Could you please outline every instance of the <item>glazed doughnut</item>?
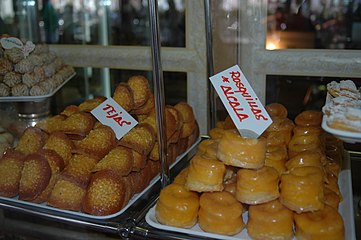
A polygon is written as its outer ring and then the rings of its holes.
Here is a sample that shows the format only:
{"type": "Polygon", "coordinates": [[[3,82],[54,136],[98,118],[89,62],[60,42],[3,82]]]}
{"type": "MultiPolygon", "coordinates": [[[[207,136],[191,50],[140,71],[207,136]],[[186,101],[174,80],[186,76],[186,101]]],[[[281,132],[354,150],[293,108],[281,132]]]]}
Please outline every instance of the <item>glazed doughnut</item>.
{"type": "Polygon", "coordinates": [[[218,147],[218,141],[211,139],[208,139],[204,140],[198,145],[197,154],[203,154],[210,158],[216,159],[218,147]]]}
{"type": "Polygon", "coordinates": [[[330,189],[326,187],[324,187],[324,203],[336,209],[338,209],[338,207],[340,203],[342,200],[341,196],[336,193],[330,189]]]}
{"type": "Polygon", "coordinates": [[[197,154],[193,157],[190,162],[185,186],[189,190],[200,192],[215,191],[222,191],[224,187],[223,184],[223,180],[226,170],[225,164],[215,159],[205,157],[207,156],[197,154]]]}
{"type": "Polygon", "coordinates": [[[309,150],[309,151],[314,150],[318,150],[322,151],[322,145],[320,137],[316,135],[294,135],[288,145],[288,153],[290,158],[291,158],[301,152],[309,150]]]}
{"type": "Polygon", "coordinates": [[[265,106],[267,112],[271,118],[276,117],[287,117],[288,113],[288,112],[285,106],[279,103],[271,103],[265,106]]]}
{"type": "Polygon", "coordinates": [[[279,182],[279,176],[277,170],[271,167],[265,166],[257,170],[251,169],[242,169],[238,170],[237,175],[236,197],[238,201],[248,204],[258,204],[267,202],[278,198],[280,194],[278,186],[279,182]]]}
{"type": "Polygon", "coordinates": [[[266,151],[265,166],[267,166],[275,168],[278,172],[280,174],[281,174],[286,171],[286,165],[285,167],[286,162],[288,159],[287,147],[285,145],[282,145],[278,146],[268,146],[266,151]]]}
{"type": "Polygon", "coordinates": [[[226,130],[222,137],[219,141],[217,154],[217,158],[223,162],[224,164],[239,167],[255,169],[259,168],[263,166],[265,161],[266,145],[266,139],[262,137],[255,139],[248,138],[240,136],[237,130],[226,130]]]}
{"type": "Polygon", "coordinates": [[[215,192],[203,193],[200,198],[199,218],[198,223],[200,227],[203,231],[225,235],[234,235],[242,231],[245,226],[242,216],[243,211],[243,207],[241,203],[237,201],[233,195],[228,192],[222,191],[224,192],[215,192]]]}
{"type": "Polygon", "coordinates": [[[323,182],[324,178],[323,173],[321,169],[317,167],[307,166],[292,169],[288,172],[281,175],[280,190],[280,199],[281,203],[290,209],[298,213],[312,211],[316,211],[321,209],[324,207],[324,203],[323,182]]]}
{"type": "Polygon", "coordinates": [[[187,176],[188,174],[188,167],[185,167],[185,168],[181,170],[181,171],[175,178],[173,182],[173,183],[182,184],[180,185],[185,185],[187,176]]]}
{"type": "Polygon", "coordinates": [[[326,160],[324,155],[319,151],[315,151],[309,150],[308,151],[304,151],[299,153],[288,160],[285,165],[288,171],[289,170],[299,167],[310,166],[319,167],[317,168],[323,169],[323,164],[326,160]]]}
{"type": "Polygon", "coordinates": [[[324,208],[318,211],[302,213],[298,214],[294,213],[295,227],[296,230],[295,235],[297,239],[320,239],[335,240],[344,239],[345,230],[343,220],[341,216],[337,210],[327,205],[326,204],[324,208]]]}
{"type": "Polygon", "coordinates": [[[217,127],[210,129],[209,134],[209,135],[212,139],[216,140],[221,138],[224,132],[224,129],[219,127],[217,127]]]}
{"type": "Polygon", "coordinates": [[[297,115],[295,119],[295,124],[301,126],[320,126],[322,121],[322,117],[323,115],[322,111],[312,110],[305,110],[297,115]]]}
{"type": "Polygon", "coordinates": [[[249,206],[248,213],[248,217],[247,228],[249,236],[253,239],[258,240],[271,240],[275,239],[284,240],[289,240],[293,239],[294,235],[293,230],[293,212],[281,204],[278,199],[271,201],[266,203],[254,205],[249,206]]]}
{"type": "Polygon", "coordinates": [[[323,129],[319,126],[297,126],[299,125],[295,126],[293,130],[293,134],[298,136],[301,135],[315,135],[319,136],[323,134],[324,133],[323,129]]]}
{"type": "Polygon", "coordinates": [[[267,145],[269,146],[282,145],[286,145],[289,143],[292,136],[292,132],[294,127],[294,125],[293,121],[287,118],[281,117],[273,117],[272,119],[272,123],[266,130],[263,134],[267,139],[267,145]]]}
{"type": "Polygon", "coordinates": [[[174,183],[169,185],[162,189],[160,193],[159,198],[156,205],[155,212],[156,219],[162,224],[178,227],[185,228],[190,228],[196,224],[198,215],[199,203],[199,197],[196,192],[188,191],[183,185],[174,183]]]}

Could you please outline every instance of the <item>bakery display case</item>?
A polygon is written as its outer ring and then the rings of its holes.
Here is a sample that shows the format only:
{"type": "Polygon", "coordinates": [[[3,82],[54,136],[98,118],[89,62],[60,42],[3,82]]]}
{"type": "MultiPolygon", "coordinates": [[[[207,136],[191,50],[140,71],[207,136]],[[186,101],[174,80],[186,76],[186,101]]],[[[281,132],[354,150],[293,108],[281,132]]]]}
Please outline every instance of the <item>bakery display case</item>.
{"type": "MultiPolygon", "coordinates": [[[[299,239],[308,234],[329,239],[357,239],[360,234],[360,195],[357,172],[360,160],[360,91],[358,38],[347,24],[356,22],[347,11],[353,11],[355,0],[341,3],[317,1],[312,3],[295,1],[150,1],[142,1],[50,2],[59,14],[57,38],[49,38],[43,14],[33,20],[37,23],[26,31],[20,27],[16,40],[25,46],[31,45],[26,39],[34,40],[36,50],[31,50],[18,62],[14,57],[24,56],[11,48],[2,46],[0,54],[1,95],[0,99],[3,148],[0,166],[0,235],[6,238],[47,239],[261,239],[269,238],[299,239]],[[136,125],[124,134],[103,120],[111,120],[121,127],[135,120],[136,125]],[[13,93],[17,73],[30,95],[13,93]],[[65,67],[71,72],[63,70],[61,80],[53,75],[65,67]],[[56,84],[42,84],[46,79],[58,80],[56,84]],[[48,54],[38,59],[42,49],[48,54]],[[24,58],[29,64],[17,65],[24,58]],[[331,15],[322,14],[319,10],[330,11],[331,15]],[[215,84],[216,80],[220,75],[223,82],[215,84]],[[10,79],[5,71],[15,75],[10,79]]],[[[47,7],[48,1],[36,1],[34,6],[23,0],[16,6],[19,24],[26,24],[24,12],[35,14],[47,7]]],[[[10,36],[2,36],[2,41],[13,39],[13,31],[10,36]]],[[[0,18],[10,9],[8,4],[0,18]]]]}

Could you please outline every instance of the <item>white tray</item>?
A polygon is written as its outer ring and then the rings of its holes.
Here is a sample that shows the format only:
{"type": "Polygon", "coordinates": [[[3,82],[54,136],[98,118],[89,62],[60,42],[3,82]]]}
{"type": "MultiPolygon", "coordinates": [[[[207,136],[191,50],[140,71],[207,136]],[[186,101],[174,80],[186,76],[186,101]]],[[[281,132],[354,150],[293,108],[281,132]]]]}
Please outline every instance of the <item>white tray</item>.
{"type": "MultiPolygon", "coordinates": [[[[351,174],[351,170],[344,170],[340,173],[338,183],[339,181],[340,190],[344,199],[339,206],[339,211],[343,219],[345,228],[345,239],[350,240],[356,240],[355,234],[355,230],[353,210],[353,198],[352,193],[351,174]]],[[[210,233],[204,232],[197,224],[193,227],[189,229],[180,228],[169,226],[164,225],[158,222],[155,216],[155,206],[153,206],[148,212],[146,216],[146,222],[151,226],[158,229],[175,232],[216,239],[229,240],[250,240],[251,238],[249,237],[246,229],[243,229],[243,231],[233,236],[228,236],[210,233]]],[[[245,223],[247,223],[248,219],[248,214],[246,211],[242,216],[245,223]]]]}
{"type": "MultiPolygon", "coordinates": [[[[143,191],[139,193],[134,195],[130,200],[126,206],[119,211],[113,214],[109,215],[101,216],[91,215],[86,213],[67,210],[65,210],[46,205],[46,203],[34,203],[20,200],[16,197],[12,198],[0,197],[0,203],[6,203],[10,205],[14,204],[22,207],[23,208],[30,208],[35,209],[42,210],[51,214],[56,215],[66,215],[71,217],[75,217],[84,219],[101,220],[105,220],[113,218],[119,216],[123,213],[131,206],[145,193],[161,178],[159,174],[152,179],[147,187],[143,191]]],[[[176,158],[175,162],[170,165],[170,169],[174,167],[186,154],[199,144],[200,139],[198,139],[193,146],[188,149],[183,153],[176,158]]]]}
{"type": "Polygon", "coordinates": [[[33,96],[14,96],[0,97],[0,102],[39,102],[44,100],[52,96],[61,88],[71,79],[77,74],[75,73],[73,73],[73,74],[59,85],[54,91],[50,93],[45,95],[33,96]]]}

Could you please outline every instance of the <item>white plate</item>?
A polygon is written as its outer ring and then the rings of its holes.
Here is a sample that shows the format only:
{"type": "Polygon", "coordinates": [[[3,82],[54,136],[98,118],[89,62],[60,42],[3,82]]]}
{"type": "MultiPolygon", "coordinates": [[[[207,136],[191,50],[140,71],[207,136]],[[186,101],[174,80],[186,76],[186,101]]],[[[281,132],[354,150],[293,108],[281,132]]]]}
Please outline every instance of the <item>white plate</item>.
{"type": "Polygon", "coordinates": [[[354,143],[361,142],[361,133],[357,133],[353,132],[340,130],[338,129],[330,128],[327,124],[327,117],[325,116],[323,116],[322,127],[325,131],[331,134],[345,142],[350,143],[354,143]]]}
{"type": "MultiPolygon", "coordinates": [[[[139,193],[134,195],[130,200],[126,206],[119,211],[115,213],[110,215],[100,216],[92,215],[85,213],[61,209],[50,206],[45,203],[41,203],[41,204],[24,201],[20,200],[16,197],[12,198],[0,197],[0,202],[5,202],[9,204],[16,204],[22,207],[29,207],[46,211],[56,215],[66,214],[71,216],[97,220],[104,220],[113,218],[119,216],[124,212],[156,183],[160,178],[159,174],[152,179],[147,187],[143,191],[139,193]]],[[[193,146],[188,149],[182,154],[177,157],[174,163],[170,164],[170,168],[172,168],[190,151],[200,143],[200,139],[198,139],[193,146]]]]}
{"type": "Polygon", "coordinates": [[[52,96],[61,88],[72,78],[77,74],[75,73],[74,73],[61,84],[52,92],[48,94],[44,95],[36,96],[16,96],[0,97],[0,102],[37,102],[42,101],[52,96]]]}
{"type": "MultiPolygon", "coordinates": [[[[339,211],[343,219],[345,228],[345,239],[350,240],[356,240],[355,234],[355,230],[353,210],[353,198],[352,193],[351,174],[351,170],[343,170],[339,176],[339,184],[343,199],[339,206],[339,211]]],[[[169,226],[164,225],[158,222],[155,216],[155,206],[153,206],[148,212],[146,216],[146,222],[151,226],[158,229],[175,232],[216,239],[233,240],[247,240],[251,239],[248,235],[246,228],[240,233],[233,236],[227,236],[216,234],[204,232],[197,223],[194,227],[188,229],[180,228],[169,226]]],[[[245,223],[247,223],[248,219],[247,211],[242,216],[245,223]]]]}

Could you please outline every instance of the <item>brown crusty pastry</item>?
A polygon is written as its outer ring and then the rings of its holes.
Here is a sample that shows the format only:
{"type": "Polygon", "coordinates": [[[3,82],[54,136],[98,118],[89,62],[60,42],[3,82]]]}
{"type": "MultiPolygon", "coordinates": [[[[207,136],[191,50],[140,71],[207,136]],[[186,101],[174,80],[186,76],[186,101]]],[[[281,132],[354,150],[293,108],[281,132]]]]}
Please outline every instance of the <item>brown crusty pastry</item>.
{"type": "Polygon", "coordinates": [[[56,115],[47,118],[37,123],[36,126],[37,127],[48,133],[50,133],[55,132],[60,130],[61,122],[65,120],[67,116],[63,115],[56,115]]]}
{"type": "Polygon", "coordinates": [[[41,149],[44,145],[47,140],[48,136],[49,135],[40,129],[41,128],[35,127],[29,127],[24,130],[15,148],[16,150],[21,152],[25,154],[25,155],[33,153],[35,153],[41,149]]]}
{"type": "Polygon", "coordinates": [[[19,184],[21,176],[21,172],[24,164],[23,160],[25,156],[24,154],[18,151],[14,150],[8,150],[2,157],[0,160],[0,196],[9,197],[14,197],[18,195],[19,191],[19,184]]]}
{"type": "Polygon", "coordinates": [[[178,142],[178,141],[180,137],[181,131],[183,124],[182,116],[180,112],[174,107],[169,105],[166,106],[168,112],[169,111],[172,114],[175,120],[176,124],[176,129],[174,133],[169,137],[169,143],[174,143],[178,142]]]}
{"type": "Polygon", "coordinates": [[[129,113],[139,115],[144,115],[148,114],[152,111],[154,110],[155,106],[155,99],[153,94],[151,93],[150,92],[148,100],[141,106],[133,110],[129,113]]]}
{"type": "Polygon", "coordinates": [[[85,188],[88,184],[91,177],[92,170],[96,164],[98,160],[88,155],[77,154],[73,154],[73,155],[68,164],[65,168],[61,174],[63,178],[71,179],[75,182],[81,186],[85,188]]]}
{"type": "Polygon", "coordinates": [[[140,123],[133,128],[125,135],[123,137],[118,143],[118,145],[119,145],[133,149],[143,155],[148,155],[149,153],[152,149],[156,139],[155,138],[155,133],[153,129],[149,124],[145,123],[140,123]]]}
{"type": "Polygon", "coordinates": [[[83,139],[78,141],[74,141],[75,146],[74,153],[78,153],[94,157],[99,160],[105,156],[116,144],[116,138],[115,134],[111,128],[105,125],[102,125],[90,131],[88,135],[83,139]]]}
{"type": "Polygon", "coordinates": [[[128,79],[127,83],[131,90],[133,94],[134,103],[134,107],[135,109],[139,108],[146,103],[146,102],[150,96],[151,93],[148,80],[143,76],[137,75],[139,76],[133,76],[128,79]]]}
{"type": "Polygon", "coordinates": [[[95,119],[90,113],[83,112],[79,111],[79,112],[74,113],[69,116],[63,121],[61,122],[60,131],[63,132],[69,136],[69,138],[74,139],[82,139],[92,130],[96,120],[95,119]]]}
{"type": "Polygon", "coordinates": [[[29,201],[34,200],[48,185],[52,174],[50,166],[46,158],[38,153],[34,153],[26,156],[21,174],[21,177],[19,185],[19,199],[29,201]]]}
{"type": "Polygon", "coordinates": [[[182,102],[177,103],[174,107],[180,112],[182,116],[183,122],[188,123],[186,122],[191,122],[195,121],[195,119],[192,107],[187,103],[182,101],[182,102]]]}
{"type": "Polygon", "coordinates": [[[78,106],[74,105],[70,105],[66,106],[64,110],[59,114],[64,115],[68,117],[76,113],[80,112],[80,108],[78,106]]]}
{"type": "Polygon", "coordinates": [[[65,178],[59,177],[54,186],[47,203],[50,206],[66,210],[80,211],[83,200],[86,190],[85,188],[81,186],[71,179],[67,179],[65,178]]]}
{"type": "Polygon", "coordinates": [[[67,135],[61,132],[54,132],[49,135],[49,136],[44,146],[43,145],[43,149],[49,149],[53,150],[62,157],[66,167],[66,165],[67,165],[72,156],[73,148],[74,150],[74,145],[67,135]]]}
{"type": "Polygon", "coordinates": [[[92,99],[89,99],[83,102],[79,105],[79,109],[82,111],[86,112],[90,112],[99,105],[106,100],[106,97],[102,96],[99,96],[92,99]]]}
{"type": "Polygon", "coordinates": [[[92,171],[95,172],[106,169],[113,170],[115,171],[122,176],[126,176],[127,175],[132,171],[133,165],[133,159],[132,150],[128,148],[122,146],[118,146],[109,151],[110,152],[95,165],[92,171]]]}
{"type": "Polygon", "coordinates": [[[132,171],[139,171],[144,168],[145,168],[147,161],[147,156],[145,155],[143,155],[136,151],[132,149],[129,150],[131,150],[133,162],[132,167],[132,171]]]}
{"type": "Polygon", "coordinates": [[[119,211],[126,205],[130,198],[131,194],[131,187],[128,182],[126,182],[124,177],[121,176],[114,171],[110,170],[102,170],[97,172],[93,175],[86,192],[83,202],[81,210],[89,214],[101,216],[108,215],[115,213],[119,211]]]}
{"type": "Polygon", "coordinates": [[[130,112],[134,107],[134,99],[132,91],[129,86],[125,83],[119,83],[116,88],[113,95],[113,99],[125,110],[128,112],[130,112]]]}

